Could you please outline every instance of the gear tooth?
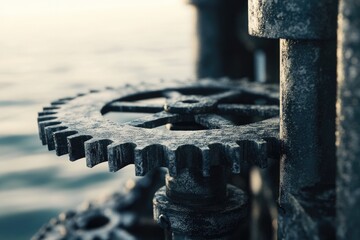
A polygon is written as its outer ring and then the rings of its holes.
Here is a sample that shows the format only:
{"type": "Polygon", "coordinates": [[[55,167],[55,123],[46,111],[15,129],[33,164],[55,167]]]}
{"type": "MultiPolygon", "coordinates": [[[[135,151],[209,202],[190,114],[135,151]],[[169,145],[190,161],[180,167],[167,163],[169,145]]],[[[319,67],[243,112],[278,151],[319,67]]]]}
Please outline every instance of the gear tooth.
{"type": "Polygon", "coordinates": [[[177,172],[176,157],[176,151],[167,147],[164,147],[164,152],[166,160],[168,166],[167,167],[169,171],[169,175],[172,176],[172,177],[177,176],[177,172]]]}
{"type": "Polygon", "coordinates": [[[156,168],[161,167],[166,167],[168,166],[166,157],[165,152],[166,147],[160,144],[152,144],[141,149],[137,148],[136,147],[135,152],[138,152],[135,158],[136,174],[139,176],[144,176],[150,171],[156,168]]]}
{"type": "Polygon", "coordinates": [[[210,176],[211,160],[211,156],[209,147],[202,147],[204,148],[199,148],[201,152],[202,158],[202,174],[204,177],[208,177],[210,176]]]}
{"type": "Polygon", "coordinates": [[[60,131],[65,129],[68,127],[61,125],[56,125],[54,126],[49,126],[45,127],[45,132],[46,140],[45,138],[48,148],[48,150],[51,151],[55,149],[55,142],[53,136],[54,132],[60,131]]]}
{"type": "Polygon", "coordinates": [[[208,147],[210,150],[210,157],[209,161],[210,167],[213,166],[221,165],[225,165],[227,163],[223,161],[224,155],[224,150],[225,146],[223,144],[219,143],[212,143],[214,144],[209,144],[208,147]]]}
{"type": "Polygon", "coordinates": [[[85,157],[85,150],[84,143],[92,138],[91,136],[79,134],[77,134],[67,137],[67,141],[68,147],[69,157],[70,161],[74,161],[85,157]]]}
{"type": "Polygon", "coordinates": [[[69,153],[68,152],[67,137],[73,135],[77,133],[76,131],[67,129],[63,129],[65,130],[58,131],[54,133],[53,132],[54,146],[56,151],[56,155],[59,156],[69,153]]]}
{"type": "Polygon", "coordinates": [[[52,102],[51,103],[52,106],[57,106],[65,104],[67,101],[57,100],[52,102]]]}
{"type": "Polygon", "coordinates": [[[188,168],[191,169],[196,169],[200,171],[202,171],[203,167],[202,158],[203,158],[201,148],[198,147],[193,145],[181,145],[183,146],[179,146],[176,150],[176,164],[177,172],[178,172],[182,169],[188,168]]]}
{"type": "Polygon", "coordinates": [[[57,118],[56,116],[39,116],[37,119],[38,123],[46,121],[53,120],[57,118]]]}
{"type": "Polygon", "coordinates": [[[40,139],[41,139],[43,145],[46,145],[46,138],[45,127],[61,124],[62,123],[58,121],[48,120],[50,121],[45,121],[39,122],[38,126],[39,130],[40,139]]]}
{"type": "Polygon", "coordinates": [[[244,154],[243,155],[245,160],[252,163],[257,166],[263,168],[267,166],[267,142],[261,139],[255,140],[257,139],[253,140],[244,140],[239,143],[239,145],[243,147],[244,151],[243,150],[244,154]]]}
{"type": "Polygon", "coordinates": [[[268,138],[264,138],[264,139],[267,143],[267,153],[268,157],[276,159],[279,159],[280,157],[280,141],[275,137],[270,137],[268,138]]]}
{"type": "Polygon", "coordinates": [[[134,163],[134,150],[136,146],[134,143],[114,144],[115,143],[111,144],[107,147],[108,151],[108,160],[109,168],[111,172],[115,172],[128,165],[134,163]]]}
{"type": "Polygon", "coordinates": [[[230,164],[232,173],[236,174],[240,173],[241,169],[241,163],[242,163],[244,159],[244,155],[243,151],[245,150],[241,147],[240,148],[241,145],[234,143],[230,143],[224,145],[226,159],[230,164]]]}
{"type": "Polygon", "coordinates": [[[255,165],[256,163],[260,168],[264,168],[268,166],[267,159],[268,156],[267,151],[267,142],[262,139],[258,140],[255,140],[251,142],[251,145],[254,150],[253,153],[254,153],[252,157],[255,161],[255,165]]]}
{"type": "Polygon", "coordinates": [[[134,157],[135,171],[135,175],[137,176],[141,176],[145,175],[142,173],[144,172],[143,167],[143,160],[142,149],[141,149],[138,147],[137,146],[134,150],[134,157]]]}
{"type": "Polygon", "coordinates": [[[219,143],[211,144],[208,146],[210,150],[209,155],[210,153],[209,164],[210,162],[210,167],[213,166],[217,166],[221,165],[225,166],[229,166],[231,167],[231,171],[236,174],[241,172],[240,171],[240,166],[243,161],[243,148],[241,148],[238,144],[234,142],[235,143],[219,143]]]}
{"type": "Polygon", "coordinates": [[[73,100],[75,97],[64,97],[66,98],[61,98],[57,101],[66,102],[73,100]]]}
{"type": "Polygon", "coordinates": [[[101,91],[97,89],[96,89],[91,89],[90,88],[89,93],[97,93],[101,91]]]}
{"type": "Polygon", "coordinates": [[[38,117],[40,117],[52,115],[56,114],[58,112],[52,111],[41,111],[43,112],[38,112],[38,117]]]}
{"type": "Polygon", "coordinates": [[[85,142],[85,152],[86,162],[87,166],[91,168],[96,165],[101,163],[107,161],[107,155],[108,157],[107,150],[107,146],[112,143],[112,141],[108,139],[92,139],[85,142]]]}
{"type": "Polygon", "coordinates": [[[48,107],[43,107],[43,111],[51,111],[59,109],[59,107],[55,106],[46,106],[48,107]]]}

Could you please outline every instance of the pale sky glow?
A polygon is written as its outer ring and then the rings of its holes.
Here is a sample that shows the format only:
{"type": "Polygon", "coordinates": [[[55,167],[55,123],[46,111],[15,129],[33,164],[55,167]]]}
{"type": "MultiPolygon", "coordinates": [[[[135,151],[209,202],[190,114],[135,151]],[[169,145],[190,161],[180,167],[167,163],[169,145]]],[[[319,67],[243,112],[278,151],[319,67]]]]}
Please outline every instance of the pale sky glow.
{"type": "Polygon", "coordinates": [[[29,239],[48,220],[66,209],[72,209],[84,201],[96,198],[100,195],[117,190],[120,184],[134,174],[134,167],[121,170],[115,174],[108,172],[106,163],[91,169],[85,167],[86,163],[84,159],[74,162],[69,162],[67,156],[58,157],[40,143],[37,131],[37,113],[55,99],[71,96],[93,89],[102,89],[106,86],[117,86],[126,83],[137,84],[141,81],[150,81],[154,79],[192,79],[194,74],[191,48],[193,28],[192,12],[185,0],[0,0],[0,181],[0,239],[13,240],[29,239]],[[1,228],[5,224],[8,228],[1,228]]]}
{"type": "Polygon", "coordinates": [[[148,8],[154,6],[158,7],[162,5],[174,5],[174,2],[177,2],[182,5],[185,3],[181,0],[158,0],[154,1],[150,0],[5,0],[0,2],[0,18],[4,16],[13,16],[17,17],[21,16],[38,15],[53,15],[84,12],[93,11],[110,10],[116,8],[120,8],[124,7],[129,8],[148,8]]]}

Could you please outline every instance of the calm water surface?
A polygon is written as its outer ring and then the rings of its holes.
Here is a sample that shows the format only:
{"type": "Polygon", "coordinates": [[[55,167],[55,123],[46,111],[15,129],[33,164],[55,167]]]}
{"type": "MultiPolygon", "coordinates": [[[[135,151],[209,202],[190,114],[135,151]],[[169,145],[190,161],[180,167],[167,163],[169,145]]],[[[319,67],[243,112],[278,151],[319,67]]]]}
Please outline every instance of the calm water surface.
{"type": "Polygon", "coordinates": [[[84,200],[93,198],[116,190],[123,180],[133,176],[134,169],[130,167],[116,173],[107,173],[107,164],[102,164],[92,169],[86,168],[83,159],[71,164],[66,156],[57,157],[40,143],[37,133],[36,113],[51,101],[58,98],[74,95],[85,90],[128,82],[148,81],[159,78],[170,79],[184,79],[193,77],[191,44],[193,27],[191,8],[179,0],[105,0],[101,1],[89,0],[64,0],[60,1],[42,0],[13,0],[0,2],[0,168],[0,239],[29,239],[37,230],[43,224],[63,210],[76,207],[84,200]]]}

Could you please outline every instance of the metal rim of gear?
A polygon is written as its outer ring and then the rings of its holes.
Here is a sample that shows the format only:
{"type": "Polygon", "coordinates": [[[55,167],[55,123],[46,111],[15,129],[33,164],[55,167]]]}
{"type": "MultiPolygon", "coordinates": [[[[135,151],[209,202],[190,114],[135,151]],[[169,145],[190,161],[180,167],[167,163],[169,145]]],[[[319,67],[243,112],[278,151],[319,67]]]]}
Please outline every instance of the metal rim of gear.
{"type": "Polygon", "coordinates": [[[167,82],[162,80],[155,84],[141,83],[136,86],[128,84],[118,88],[108,88],[54,101],[49,107],[44,107],[38,118],[39,134],[43,144],[48,146],[48,150],[55,150],[58,156],[68,154],[71,161],[85,157],[87,166],[92,167],[100,163],[108,161],[110,171],[115,172],[130,164],[135,164],[136,175],[142,176],[151,170],[158,167],[168,167],[170,176],[176,176],[177,172],[184,168],[197,168],[205,176],[209,176],[211,166],[220,165],[227,165],[233,173],[239,173],[241,166],[244,162],[250,162],[261,167],[266,167],[268,156],[277,157],[279,128],[278,88],[274,85],[267,85],[245,81],[231,81],[223,78],[222,80],[180,81],[167,82]],[[154,114],[131,122],[122,124],[111,121],[102,115],[110,111],[137,112],[150,112],[154,114]],[[156,127],[166,124],[192,120],[208,129],[195,131],[165,131],[156,127]],[[260,117],[264,120],[238,126],[217,114],[233,114],[244,117],[260,117]],[[155,106],[147,104],[139,104],[133,100],[152,98],[166,96],[167,100],[165,105],[155,106]],[[250,104],[242,103],[242,98],[261,99],[270,102],[270,106],[254,103],[250,104]],[[241,103],[235,104],[226,104],[232,98],[241,103]]]}

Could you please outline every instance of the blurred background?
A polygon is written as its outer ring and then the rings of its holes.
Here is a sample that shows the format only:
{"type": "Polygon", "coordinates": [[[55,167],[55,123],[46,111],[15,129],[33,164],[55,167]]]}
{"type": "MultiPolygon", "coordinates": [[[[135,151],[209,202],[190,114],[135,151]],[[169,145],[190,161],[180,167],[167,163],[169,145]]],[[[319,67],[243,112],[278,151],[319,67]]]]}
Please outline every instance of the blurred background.
{"type": "Polygon", "coordinates": [[[181,79],[194,78],[193,41],[194,21],[192,8],[180,0],[61,0],[13,0],[0,2],[0,240],[28,239],[45,223],[51,218],[57,216],[60,212],[77,206],[86,199],[113,192],[121,184],[121,180],[134,176],[134,167],[129,167],[115,173],[108,173],[106,163],[91,169],[87,168],[83,160],[71,163],[67,160],[68,156],[58,157],[52,152],[48,152],[46,146],[42,146],[38,136],[36,118],[39,111],[53,100],[93,89],[130,82],[149,81],[160,78],[169,79],[181,79]]]}

